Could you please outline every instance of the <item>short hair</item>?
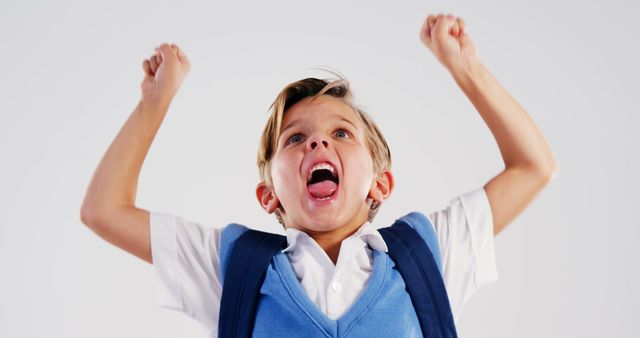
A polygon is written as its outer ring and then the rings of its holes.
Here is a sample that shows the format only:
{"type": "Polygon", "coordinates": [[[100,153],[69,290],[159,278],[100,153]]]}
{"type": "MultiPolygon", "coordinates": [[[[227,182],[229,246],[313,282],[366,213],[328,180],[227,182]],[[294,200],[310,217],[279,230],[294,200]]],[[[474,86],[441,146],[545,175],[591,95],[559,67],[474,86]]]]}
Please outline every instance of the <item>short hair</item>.
{"type": "MultiPolygon", "coordinates": [[[[310,77],[289,84],[283,88],[269,108],[270,114],[263,131],[260,141],[257,159],[257,163],[261,180],[271,186],[270,162],[276,151],[284,117],[289,108],[307,97],[311,97],[310,103],[322,95],[328,95],[339,99],[350,107],[356,114],[361,121],[365,130],[366,142],[372,158],[374,171],[376,175],[391,168],[391,154],[387,143],[379,129],[371,117],[365,112],[354,104],[349,82],[340,74],[330,71],[338,78],[334,79],[321,79],[310,77]]],[[[378,207],[377,203],[373,203],[367,220],[372,221],[377,213],[378,207]]],[[[276,209],[276,215],[280,223],[284,224],[280,214],[276,209]]]]}

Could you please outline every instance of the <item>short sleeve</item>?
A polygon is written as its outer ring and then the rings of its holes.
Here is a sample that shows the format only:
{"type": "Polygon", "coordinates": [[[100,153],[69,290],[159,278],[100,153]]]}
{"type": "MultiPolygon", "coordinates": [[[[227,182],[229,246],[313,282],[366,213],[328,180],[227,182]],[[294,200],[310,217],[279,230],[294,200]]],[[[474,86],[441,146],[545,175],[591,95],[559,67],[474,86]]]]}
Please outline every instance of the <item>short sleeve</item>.
{"type": "Polygon", "coordinates": [[[215,337],[217,333],[217,325],[221,295],[219,252],[221,233],[223,228],[208,227],[198,223],[188,221],[177,216],[163,213],[150,212],[151,250],[156,279],[156,300],[157,306],[182,312],[201,323],[210,336],[215,337]]]}
{"type": "Polygon", "coordinates": [[[484,188],[480,188],[457,197],[451,200],[446,208],[432,213],[428,216],[435,229],[441,249],[441,256],[444,273],[444,279],[455,320],[457,321],[464,305],[479,288],[498,279],[495,257],[493,222],[491,208],[484,188]]]}

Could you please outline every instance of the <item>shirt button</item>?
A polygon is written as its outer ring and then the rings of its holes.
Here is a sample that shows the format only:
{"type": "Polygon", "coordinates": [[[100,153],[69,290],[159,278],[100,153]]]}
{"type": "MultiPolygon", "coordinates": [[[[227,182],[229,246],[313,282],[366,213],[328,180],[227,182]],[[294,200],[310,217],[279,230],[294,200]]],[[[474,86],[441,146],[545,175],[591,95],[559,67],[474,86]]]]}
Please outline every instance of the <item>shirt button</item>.
{"type": "Polygon", "coordinates": [[[338,292],[340,292],[342,288],[342,284],[338,281],[334,281],[331,286],[332,290],[337,293],[338,292]]]}

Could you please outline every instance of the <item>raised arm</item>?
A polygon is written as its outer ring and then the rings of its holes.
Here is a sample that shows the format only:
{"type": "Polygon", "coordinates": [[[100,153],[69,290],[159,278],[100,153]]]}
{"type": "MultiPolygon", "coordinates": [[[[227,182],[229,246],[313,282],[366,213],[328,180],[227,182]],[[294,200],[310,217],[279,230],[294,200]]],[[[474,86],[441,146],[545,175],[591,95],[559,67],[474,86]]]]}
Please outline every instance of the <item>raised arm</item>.
{"type": "Polygon", "coordinates": [[[143,62],[144,78],[141,85],[141,99],[107,150],[94,173],[83,200],[80,216],[82,222],[102,238],[128,252],[152,264],[149,222],[149,212],[135,206],[138,178],[143,163],[152,142],[161,124],[173,98],[190,69],[190,62],[184,53],[175,45],[164,44],[156,49],[155,54],[143,62]]]}
{"type": "Polygon", "coordinates": [[[429,15],[425,21],[420,33],[421,40],[428,47],[451,74],[456,82],[477,110],[491,131],[498,145],[506,168],[484,185],[491,207],[494,224],[494,235],[498,234],[528,206],[543,188],[558,173],[558,165],[553,153],[541,132],[527,113],[498,82],[480,61],[474,45],[466,31],[464,21],[451,15],[429,15]]]}

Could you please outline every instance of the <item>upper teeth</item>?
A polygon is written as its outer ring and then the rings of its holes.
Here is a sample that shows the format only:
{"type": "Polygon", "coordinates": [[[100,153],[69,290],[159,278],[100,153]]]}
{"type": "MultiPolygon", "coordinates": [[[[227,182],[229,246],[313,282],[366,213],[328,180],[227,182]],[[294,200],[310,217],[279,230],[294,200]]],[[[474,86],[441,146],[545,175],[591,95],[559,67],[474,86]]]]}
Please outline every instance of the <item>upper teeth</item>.
{"type": "Polygon", "coordinates": [[[315,165],[314,165],[311,170],[310,172],[312,173],[316,170],[325,169],[330,170],[332,174],[335,174],[335,169],[330,164],[326,163],[319,163],[315,165]]]}

